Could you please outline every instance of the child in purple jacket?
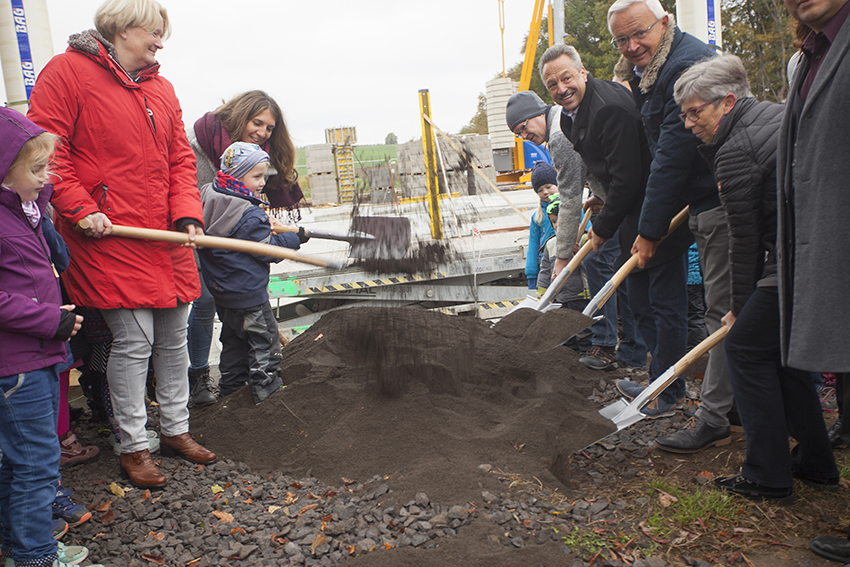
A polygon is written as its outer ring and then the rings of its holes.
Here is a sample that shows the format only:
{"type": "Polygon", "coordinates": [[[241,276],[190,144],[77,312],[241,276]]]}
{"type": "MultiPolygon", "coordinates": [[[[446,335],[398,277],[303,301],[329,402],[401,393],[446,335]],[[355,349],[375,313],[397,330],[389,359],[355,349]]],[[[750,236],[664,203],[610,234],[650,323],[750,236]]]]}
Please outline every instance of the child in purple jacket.
{"type": "Polygon", "coordinates": [[[66,360],[65,342],[79,330],[83,318],[73,313],[74,305],[63,305],[58,276],[40,225],[53,188],[48,182],[47,167],[57,139],[16,111],[0,107],[0,224],[3,228],[0,238],[0,448],[3,454],[0,464],[0,524],[3,558],[14,558],[15,566],[50,565],[57,561],[57,545],[52,532],[52,506],[56,492],[52,483],[58,476],[60,448],[56,433],[59,395],[58,369],[66,360]]]}

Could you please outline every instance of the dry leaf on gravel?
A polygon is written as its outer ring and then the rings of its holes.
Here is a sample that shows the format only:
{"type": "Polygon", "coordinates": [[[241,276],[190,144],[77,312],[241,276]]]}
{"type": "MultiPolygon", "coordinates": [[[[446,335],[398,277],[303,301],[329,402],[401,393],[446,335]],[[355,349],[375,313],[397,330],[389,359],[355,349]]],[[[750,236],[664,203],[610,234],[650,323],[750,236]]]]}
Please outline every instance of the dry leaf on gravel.
{"type": "Polygon", "coordinates": [[[107,500],[102,503],[97,509],[98,512],[104,512],[108,511],[111,507],[112,505],[112,501],[107,500]]]}
{"type": "Polygon", "coordinates": [[[211,513],[215,516],[223,523],[231,523],[234,519],[232,515],[228,513],[219,510],[215,510],[211,513]]]}
{"type": "Polygon", "coordinates": [[[311,545],[311,553],[315,556],[316,548],[320,546],[326,542],[328,538],[325,534],[318,534],[311,545]]]}

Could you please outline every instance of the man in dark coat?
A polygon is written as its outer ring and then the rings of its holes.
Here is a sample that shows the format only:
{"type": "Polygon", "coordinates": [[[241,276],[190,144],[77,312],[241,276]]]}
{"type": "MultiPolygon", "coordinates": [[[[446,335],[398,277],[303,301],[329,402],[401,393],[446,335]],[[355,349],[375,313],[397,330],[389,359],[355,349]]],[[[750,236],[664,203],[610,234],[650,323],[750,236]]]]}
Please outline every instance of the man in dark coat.
{"type": "MultiPolygon", "coordinates": [[[[553,46],[540,58],[544,84],[555,102],[566,110],[561,119],[562,130],[569,137],[588,169],[602,185],[604,206],[598,215],[590,232],[595,251],[620,228],[621,251],[627,257],[635,238],[651,160],[639,113],[627,88],[611,81],[596,80],[586,72],[575,49],[569,46],[553,46]]],[[[656,256],[642,269],[631,274],[626,281],[630,302],[638,323],[641,335],[652,355],[650,378],[655,379],[685,354],[687,333],[686,251],[692,240],[687,227],[681,226],[659,246],[656,256]]],[[[685,395],[685,383],[680,378],[655,400],[643,408],[643,413],[650,416],[670,415],[678,399],[685,395]]]]}
{"type": "MultiPolygon", "coordinates": [[[[690,206],[690,228],[697,242],[705,290],[705,322],[709,334],[721,327],[721,318],[729,311],[728,233],[715,182],[708,165],[697,153],[699,142],[684,126],[678,116],[680,109],[673,96],[674,85],[679,76],[696,62],[714,56],[713,50],[700,40],[681,31],[675,24],[674,17],[666,13],[658,0],[618,0],[609,7],[608,21],[614,44],[623,55],[615,68],[616,78],[629,82],[641,114],[653,158],[642,212],[633,251],[644,261],[652,257],[659,238],[665,233],[670,220],[679,210],[679,202],[684,199],[690,206]]],[[[695,415],[700,427],[656,440],[658,448],[683,453],[699,451],[730,438],[730,424],[727,415],[734,402],[722,346],[711,349],[702,385],[700,405],[695,415]]]]}
{"type": "MultiPolygon", "coordinates": [[[[847,243],[850,239],[850,225],[846,217],[850,204],[850,194],[847,190],[850,168],[846,155],[850,113],[846,95],[850,86],[850,3],[846,0],[784,0],[791,15],[813,29],[802,45],[803,56],[793,78],[779,137],[778,160],[778,231],[777,235],[782,356],[788,366],[817,372],[834,372],[843,397],[843,425],[838,433],[845,441],[850,440],[850,425],[846,413],[850,405],[850,336],[846,331],[846,322],[850,313],[850,301],[846,292],[850,271],[847,243]]],[[[810,542],[811,550],[834,561],[850,562],[850,540],[821,535],[810,542]]]]}

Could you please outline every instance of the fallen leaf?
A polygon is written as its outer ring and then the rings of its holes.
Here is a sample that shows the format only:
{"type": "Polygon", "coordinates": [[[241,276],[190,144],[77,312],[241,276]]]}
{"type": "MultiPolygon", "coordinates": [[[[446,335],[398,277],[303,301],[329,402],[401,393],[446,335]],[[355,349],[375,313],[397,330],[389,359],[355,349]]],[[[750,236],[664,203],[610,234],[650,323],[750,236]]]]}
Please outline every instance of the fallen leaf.
{"type": "Polygon", "coordinates": [[[356,481],[347,478],[345,477],[341,477],[341,481],[342,480],[344,484],[352,484],[356,481]]]}
{"type": "Polygon", "coordinates": [[[311,492],[308,493],[308,498],[311,499],[322,499],[318,496],[317,496],[311,492]]]}
{"type": "Polygon", "coordinates": [[[229,531],[231,536],[237,533],[246,534],[245,528],[241,527],[235,527],[237,528],[233,528],[229,531]]]}
{"type": "Polygon", "coordinates": [[[328,538],[325,534],[318,534],[311,545],[311,554],[315,555],[316,548],[320,546],[326,542],[328,538]]]}
{"type": "Polygon", "coordinates": [[[203,470],[204,470],[205,466],[206,465],[200,464],[196,467],[195,472],[199,472],[203,470]]]}
{"type": "Polygon", "coordinates": [[[324,334],[320,333],[313,339],[314,342],[317,341],[323,337],[323,335],[324,334]]]}
{"type": "Polygon", "coordinates": [[[253,502],[253,500],[249,498],[250,499],[243,500],[242,503],[247,504],[252,504],[253,502]]]}
{"type": "Polygon", "coordinates": [[[111,507],[112,505],[112,501],[107,500],[102,503],[97,509],[98,512],[104,512],[108,511],[111,507]]]}
{"type": "Polygon", "coordinates": [[[166,535],[163,533],[156,533],[153,535],[153,539],[156,541],[161,541],[165,539],[166,535]]]}
{"type": "Polygon", "coordinates": [[[289,485],[293,488],[300,489],[302,488],[302,485],[296,482],[289,485]]]}
{"type": "Polygon", "coordinates": [[[151,497],[151,493],[147,488],[143,494],[143,499],[145,500],[149,500],[151,497]]]}
{"type": "Polygon", "coordinates": [[[389,542],[385,542],[383,545],[386,550],[392,549],[394,546],[393,544],[389,542]]]}
{"type": "Polygon", "coordinates": [[[116,518],[114,510],[109,510],[101,517],[101,521],[102,525],[108,526],[114,522],[116,518]]]}
{"type": "Polygon", "coordinates": [[[297,501],[299,499],[293,493],[289,492],[287,492],[284,502],[284,505],[289,505],[297,501]]]}
{"type": "Polygon", "coordinates": [[[348,554],[350,555],[354,555],[356,547],[353,545],[349,545],[348,548],[348,554]]]}
{"type": "Polygon", "coordinates": [[[234,518],[231,514],[219,510],[215,510],[211,513],[215,516],[223,523],[228,523],[233,522],[234,518]]]}
{"type": "Polygon", "coordinates": [[[695,476],[698,476],[696,477],[704,478],[708,480],[711,480],[715,477],[712,473],[707,470],[703,470],[702,472],[695,476]]]}
{"type": "Polygon", "coordinates": [[[117,484],[118,483],[112,482],[109,487],[112,493],[120,498],[125,496],[126,491],[117,484]]]}
{"type": "Polygon", "coordinates": [[[230,487],[231,485],[232,487],[232,482],[228,481],[225,485],[225,489],[230,487]]]}
{"type": "Polygon", "coordinates": [[[268,513],[271,514],[272,514],[276,511],[281,509],[283,507],[279,506],[269,506],[268,513]]]}
{"type": "Polygon", "coordinates": [[[311,504],[301,509],[295,517],[298,517],[310,510],[312,510],[318,507],[318,504],[311,504]]]}
{"type": "Polygon", "coordinates": [[[164,557],[147,554],[144,554],[140,556],[146,560],[152,563],[159,565],[164,565],[164,557]]]}
{"type": "Polygon", "coordinates": [[[733,532],[738,533],[752,533],[756,531],[753,529],[742,527],[735,527],[734,529],[733,527],[733,532]]]}

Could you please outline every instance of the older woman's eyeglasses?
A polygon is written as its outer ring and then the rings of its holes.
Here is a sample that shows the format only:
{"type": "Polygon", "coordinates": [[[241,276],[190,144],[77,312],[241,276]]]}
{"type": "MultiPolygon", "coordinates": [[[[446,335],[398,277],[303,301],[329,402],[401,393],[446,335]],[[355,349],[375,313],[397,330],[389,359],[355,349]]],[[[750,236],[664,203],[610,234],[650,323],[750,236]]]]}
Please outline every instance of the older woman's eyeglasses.
{"type": "Polygon", "coordinates": [[[658,22],[662,20],[665,16],[662,16],[645,29],[638,31],[628,36],[623,36],[611,39],[611,44],[615,47],[619,49],[626,47],[633,40],[639,41],[645,38],[647,34],[658,22]]]}
{"type": "Polygon", "coordinates": [[[688,111],[683,112],[678,115],[681,120],[685,122],[689,119],[693,122],[697,122],[700,116],[700,112],[709,105],[713,103],[723,97],[719,97],[711,100],[697,107],[686,110],[688,111]]]}

